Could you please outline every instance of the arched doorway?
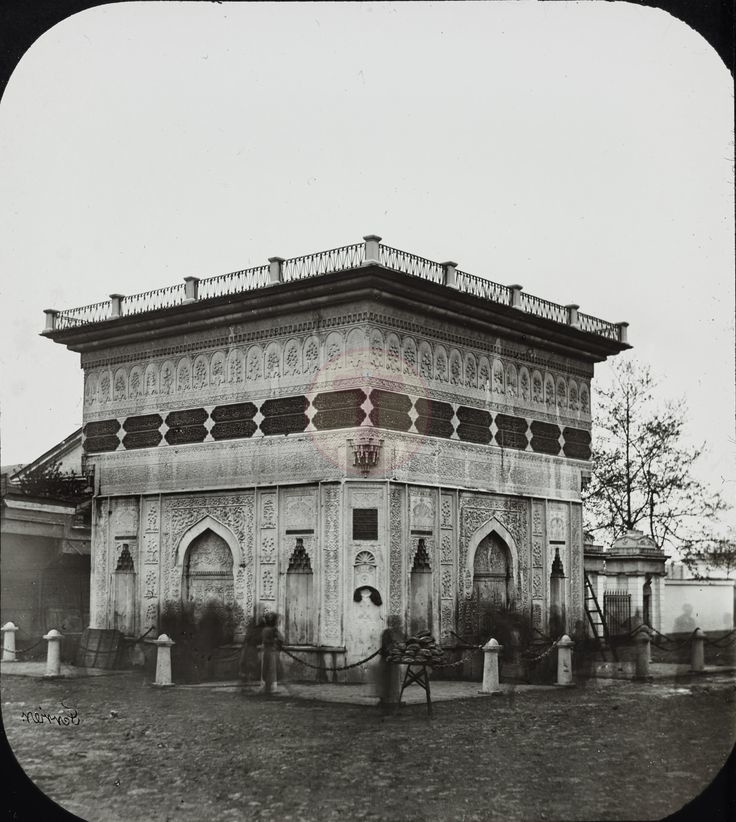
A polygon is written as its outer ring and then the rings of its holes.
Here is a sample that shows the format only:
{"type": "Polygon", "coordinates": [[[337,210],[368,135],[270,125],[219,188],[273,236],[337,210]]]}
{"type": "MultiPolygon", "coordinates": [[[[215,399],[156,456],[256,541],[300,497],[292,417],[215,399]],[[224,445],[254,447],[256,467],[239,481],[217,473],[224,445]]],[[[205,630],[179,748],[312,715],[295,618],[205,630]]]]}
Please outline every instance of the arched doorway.
{"type": "Polygon", "coordinates": [[[473,639],[479,642],[485,642],[492,635],[494,614],[507,610],[513,605],[512,572],[512,564],[509,548],[503,539],[495,532],[491,532],[481,540],[476,549],[473,567],[472,596],[473,612],[472,628],[474,635],[473,639]]]}
{"type": "Polygon", "coordinates": [[[233,556],[230,547],[223,537],[208,528],[193,539],[188,547],[184,563],[182,594],[183,602],[194,604],[195,610],[199,610],[209,602],[229,606],[234,604],[233,556]]]}

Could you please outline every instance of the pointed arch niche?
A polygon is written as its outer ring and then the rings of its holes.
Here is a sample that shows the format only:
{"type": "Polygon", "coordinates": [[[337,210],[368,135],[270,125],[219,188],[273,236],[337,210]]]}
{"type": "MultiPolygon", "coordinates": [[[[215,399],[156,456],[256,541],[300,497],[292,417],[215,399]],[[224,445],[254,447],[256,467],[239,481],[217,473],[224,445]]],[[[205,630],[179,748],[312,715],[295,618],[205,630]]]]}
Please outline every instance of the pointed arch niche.
{"type": "Polygon", "coordinates": [[[469,605],[471,617],[469,627],[475,640],[485,641],[492,633],[497,612],[513,609],[518,595],[516,584],[518,563],[516,547],[513,539],[507,530],[495,517],[478,530],[471,541],[468,554],[468,568],[472,582],[469,605]]]}
{"type": "Polygon", "coordinates": [[[188,529],[181,537],[176,552],[176,571],[181,574],[182,584],[182,601],[192,602],[197,606],[202,606],[208,601],[215,601],[227,606],[235,603],[235,578],[238,568],[242,562],[242,553],[236,536],[230,529],[209,515],[188,529]]]}
{"type": "Polygon", "coordinates": [[[410,601],[409,625],[411,635],[423,630],[432,631],[433,616],[432,573],[430,557],[426,548],[425,539],[419,538],[410,574],[410,601]]]}
{"type": "Polygon", "coordinates": [[[466,573],[472,578],[475,566],[476,554],[481,543],[493,533],[505,544],[509,554],[512,599],[516,599],[516,582],[518,578],[518,551],[512,535],[499,519],[494,516],[480,527],[473,535],[468,545],[466,573]]]}
{"type": "Polygon", "coordinates": [[[285,596],[285,641],[291,645],[310,645],[314,643],[314,629],[315,615],[313,589],[313,572],[310,559],[303,544],[303,538],[296,538],[296,542],[290,557],[286,575],[285,596]]]}

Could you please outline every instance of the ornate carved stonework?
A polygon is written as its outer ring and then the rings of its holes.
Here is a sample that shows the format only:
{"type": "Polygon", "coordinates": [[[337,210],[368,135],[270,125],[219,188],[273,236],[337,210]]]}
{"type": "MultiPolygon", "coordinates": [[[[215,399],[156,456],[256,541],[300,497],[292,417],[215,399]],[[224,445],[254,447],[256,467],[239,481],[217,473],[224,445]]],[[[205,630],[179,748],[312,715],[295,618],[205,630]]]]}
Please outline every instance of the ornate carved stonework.
{"type": "MultiPolygon", "coordinates": [[[[514,540],[519,557],[519,575],[528,576],[530,547],[528,534],[529,504],[527,500],[475,494],[465,494],[461,497],[459,570],[463,580],[463,592],[466,599],[472,595],[472,574],[468,566],[468,548],[471,539],[478,529],[494,517],[505,526],[514,540]]],[[[522,607],[528,606],[528,582],[517,579],[518,592],[522,607]]]]}
{"type": "Polygon", "coordinates": [[[571,580],[571,606],[573,613],[582,616],[583,598],[582,588],[583,582],[583,563],[582,506],[573,504],[571,508],[571,555],[572,559],[571,580]]]}
{"type": "Polygon", "coordinates": [[[278,326],[267,323],[231,327],[227,336],[217,331],[196,333],[174,346],[164,340],[154,347],[133,345],[83,355],[82,364],[85,371],[84,422],[147,412],[185,409],[195,404],[210,405],[274,397],[272,380],[279,380],[279,396],[308,391],[315,374],[334,378],[357,377],[363,372],[362,356],[365,338],[369,337],[372,366],[411,379],[420,373],[426,397],[475,404],[487,402],[486,390],[495,409],[553,421],[561,416],[565,422],[579,427],[590,420],[589,391],[591,367],[508,341],[490,348],[488,337],[463,337],[431,324],[418,325],[386,315],[363,312],[321,318],[320,327],[310,318],[278,326]],[[384,332],[370,324],[377,319],[385,326],[384,332]]]}
{"type": "Polygon", "coordinates": [[[452,570],[448,567],[443,567],[441,574],[441,597],[444,599],[451,599],[454,593],[453,589],[452,570]]]}
{"type": "Polygon", "coordinates": [[[325,541],[323,555],[323,630],[325,644],[337,644],[340,639],[341,630],[340,621],[340,583],[341,579],[340,566],[341,523],[340,488],[332,486],[323,488],[323,532],[325,541]]]}
{"type": "Polygon", "coordinates": [[[261,499],[261,527],[265,529],[268,528],[276,528],[276,501],[275,494],[263,495],[261,499]]]}
{"type": "Polygon", "coordinates": [[[267,568],[263,568],[262,572],[261,595],[261,599],[266,599],[271,600],[275,598],[274,581],[274,577],[273,570],[269,567],[267,568]]]}
{"type": "Polygon", "coordinates": [[[403,526],[402,521],[402,493],[399,488],[392,486],[390,492],[389,514],[390,520],[390,547],[389,570],[389,611],[392,615],[401,616],[403,612],[403,583],[404,579],[402,561],[403,526]]]}
{"type": "Polygon", "coordinates": [[[544,512],[542,503],[538,501],[534,501],[532,504],[532,532],[534,536],[543,536],[544,530],[543,522],[544,516],[544,512]]]}
{"type": "Polygon", "coordinates": [[[453,502],[452,497],[443,494],[441,505],[441,528],[452,528],[453,524],[453,502]]]}
{"type": "Polygon", "coordinates": [[[259,554],[262,563],[271,563],[275,562],[276,554],[276,539],[274,535],[268,532],[261,537],[261,546],[259,554]]]}
{"type": "Polygon", "coordinates": [[[442,563],[452,563],[454,558],[453,556],[452,543],[452,537],[451,533],[443,532],[441,539],[440,559],[442,563]]]}
{"type": "MultiPolygon", "coordinates": [[[[161,566],[162,600],[176,603],[181,600],[182,580],[180,572],[176,566],[176,552],[182,535],[191,527],[207,515],[229,529],[235,536],[240,547],[246,569],[253,564],[253,525],[254,495],[251,491],[237,494],[203,495],[180,497],[164,497],[162,508],[163,528],[161,566]]],[[[246,573],[240,575],[234,567],[234,593],[236,602],[244,611],[244,618],[252,613],[254,597],[252,576],[246,573]]]]}

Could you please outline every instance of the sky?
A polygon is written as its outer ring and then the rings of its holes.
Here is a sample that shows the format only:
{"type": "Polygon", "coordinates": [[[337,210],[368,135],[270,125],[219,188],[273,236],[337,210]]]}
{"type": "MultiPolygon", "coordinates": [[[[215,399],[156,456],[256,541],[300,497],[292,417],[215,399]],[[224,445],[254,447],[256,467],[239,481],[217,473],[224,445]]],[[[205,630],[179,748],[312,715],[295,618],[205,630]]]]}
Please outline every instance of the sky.
{"type": "MultiPolygon", "coordinates": [[[[709,446],[698,477],[734,500],[736,488],[734,412],[733,93],[731,75],[702,36],[661,10],[620,3],[223,3],[124,3],[90,9],[61,22],[35,41],[12,75],[0,104],[0,429],[3,465],[30,461],[81,425],[82,385],[79,356],[39,336],[45,308],[67,308],[176,283],[186,275],[210,276],[265,263],[270,255],[290,257],[356,242],[375,232],[388,244],[438,261],[456,260],[463,270],[506,284],[519,282],[531,293],[614,322],[628,320],[634,357],[651,365],[662,400],[684,397],[689,407],[687,441],[709,446]]],[[[595,370],[601,383],[611,378],[607,363],[595,370]]]]}

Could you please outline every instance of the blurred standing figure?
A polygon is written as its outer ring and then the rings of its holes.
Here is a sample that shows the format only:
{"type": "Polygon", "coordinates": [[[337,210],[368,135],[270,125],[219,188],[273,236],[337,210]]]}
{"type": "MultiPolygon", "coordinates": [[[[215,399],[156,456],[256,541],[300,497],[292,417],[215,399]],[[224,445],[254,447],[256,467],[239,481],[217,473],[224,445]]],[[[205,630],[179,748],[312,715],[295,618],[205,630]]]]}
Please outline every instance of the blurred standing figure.
{"type": "Polygon", "coordinates": [[[261,643],[261,637],[264,625],[262,617],[257,620],[251,620],[247,627],[241,653],[239,668],[239,677],[245,681],[259,680],[260,676],[259,652],[258,648],[261,643]]]}
{"type": "Polygon", "coordinates": [[[277,670],[278,656],[283,639],[277,628],[278,616],[274,613],[268,613],[264,619],[264,626],[261,633],[262,661],[261,669],[262,689],[267,696],[277,689],[277,670]]]}
{"type": "Polygon", "coordinates": [[[387,658],[391,648],[394,644],[402,640],[401,623],[400,617],[393,615],[388,617],[387,626],[381,636],[381,651],[377,668],[377,677],[379,705],[384,713],[388,713],[397,709],[399,702],[401,667],[397,664],[389,663],[387,658]]]}

